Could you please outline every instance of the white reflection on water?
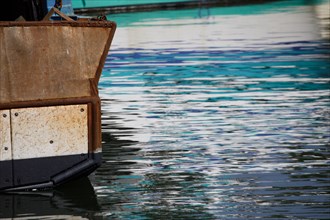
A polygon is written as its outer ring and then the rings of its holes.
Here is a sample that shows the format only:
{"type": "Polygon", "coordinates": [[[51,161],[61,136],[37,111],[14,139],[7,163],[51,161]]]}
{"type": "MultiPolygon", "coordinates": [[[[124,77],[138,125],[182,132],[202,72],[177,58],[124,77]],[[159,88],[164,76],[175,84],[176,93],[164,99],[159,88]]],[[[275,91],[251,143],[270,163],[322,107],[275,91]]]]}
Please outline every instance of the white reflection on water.
{"type": "Polygon", "coordinates": [[[119,27],[100,82],[102,103],[104,164],[96,173],[94,185],[102,207],[118,217],[156,218],[219,219],[280,218],[292,219],[307,218],[326,218],[328,201],[326,197],[329,159],[329,80],[329,43],[323,40],[313,8],[309,5],[291,7],[287,10],[277,10],[261,14],[223,15],[214,13],[225,9],[212,9],[210,18],[184,17],[177,19],[164,15],[157,19],[149,19],[137,22],[128,27],[119,27]]]}
{"type": "Polygon", "coordinates": [[[296,8],[292,11],[279,12],[255,15],[231,15],[219,16],[215,15],[208,18],[183,18],[179,20],[173,19],[153,20],[133,23],[132,26],[125,28],[120,28],[116,34],[113,44],[113,48],[142,48],[147,51],[150,49],[157,49],[180,48],[180,50],[190,49],[199,50],[231,50],[235,49],[242,50],[262,50],[271,48],[286,47],[281,43],[305,41],[313,41],[321,38],[315,16],[309,7],[296,8]]]}

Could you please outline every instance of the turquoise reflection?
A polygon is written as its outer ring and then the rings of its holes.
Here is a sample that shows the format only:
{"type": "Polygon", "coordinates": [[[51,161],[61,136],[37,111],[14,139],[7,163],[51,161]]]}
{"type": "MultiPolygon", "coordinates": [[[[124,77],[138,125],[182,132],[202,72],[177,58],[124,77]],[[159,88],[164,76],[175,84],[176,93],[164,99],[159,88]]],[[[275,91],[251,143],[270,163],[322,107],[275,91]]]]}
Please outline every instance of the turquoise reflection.
{"type": "Polygon", "coordinates": [[[102,103],[104,164],[96,173],[94,181],[102,209],[110,212],[114,218],[157,219],[171,218],[179,219],[328,219],[327,183],[329,179],[329,120],[330,45],[320,19],[328,16],[324,9],[328,4],[301,1],[280,1],[269,4],[226,8],[211,8],[209,17],[198,17],[198,10],[166,11],[159,14],[136,13],[110,16],[120,24],[100,82],[100,92],[102,103]]]}

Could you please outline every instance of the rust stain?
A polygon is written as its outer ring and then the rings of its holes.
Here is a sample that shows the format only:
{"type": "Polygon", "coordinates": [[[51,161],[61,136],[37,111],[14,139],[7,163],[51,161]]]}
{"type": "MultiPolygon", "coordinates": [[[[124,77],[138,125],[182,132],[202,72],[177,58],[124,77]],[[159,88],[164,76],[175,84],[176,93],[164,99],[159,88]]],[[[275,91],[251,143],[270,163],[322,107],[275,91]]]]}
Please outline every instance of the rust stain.
{"type": "Polygon", "coordinates": [[[0,22],[0,60],[1,68],[0,77],[1,81],[0,94],[0,103],[8,103],[18,101],[38,100],[89,96],[94,95],[90,83],[90,79],[94,79],[98,82],[99,76],[105,60],[105,54],[107,54],[114,32],[115,24],[111,22],[75,22],[71,23],[63,22],[58,23],[54,22],[26,22],[22,23],[16,22],[0,22]]]}
{"type": "Polygon", "coordinates": [[[16,110],[11,111],[12,123],[12,134],[13,156],[14,159],[20,159],[41,157],[71,155],[74,154],[88,153],[88,111],[81,112],[81,109],[87,109],[87,105],[70,105],[68,106],[58,106],[34,108],[14,109],[16,110]]]}
{"type": "MultiPolygon", "coordinates": [[[[101,123],[100,100],[97,87],[103,66],[116,29],[116,23],[104,21],[95,21],[79,20],[72,22],[67,21],[11,22],[0,22],[0,111],[6,111],[12,120],[9,130],[9,142],[12,146],[8,152],[9,157],[20,158],[63,155],[80,152],[99,152],[101,148],[101,123]],[[72,144],[77,138],[80,140],[79,144],[72,144]],[[75,140],[68,138],[75,136],[75,140]],[[80,111],[83,107],[84,111],[80,111]]],[[[0,120],[1,132],[0,148],[4,147],[4,122],[0,120]]],[[[0,149],[0,160],[4,159],[3,153],[0,149]]]]}

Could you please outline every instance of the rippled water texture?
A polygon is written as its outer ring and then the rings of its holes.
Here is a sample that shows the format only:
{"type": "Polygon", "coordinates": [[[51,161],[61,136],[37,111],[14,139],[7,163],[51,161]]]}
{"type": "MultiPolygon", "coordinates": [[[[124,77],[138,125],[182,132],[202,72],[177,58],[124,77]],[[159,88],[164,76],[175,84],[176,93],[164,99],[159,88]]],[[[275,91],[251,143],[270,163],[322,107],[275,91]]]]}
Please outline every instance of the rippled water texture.
{"type": "Polygon", "coordinates": [[[329,83],[330,75],[329,44],[324,27],[325,8],[330,2],[296,1],[281,1],[275,3],[240,7],[218,8],[126,14],[110,16],[119,26],[100,81],[100,95],[102,99],[103,145],[103,165],[90,177],[93,187],[90,194],[85,191],[75,194],[56,192],[56,200],[52,197],[50,206],[62,214],[93,219],[311,219],[328,219],[330,210],[329,189],[329,144],[330,136],[329,83]],[[88,205],[81,205],[81,201],[85,201],[88,205]]]}
{"type": "Polygon", "coordinates": [[[312,5],[273,8],[264,5],[243,7],[164,12],[155,17],[139,19],[118,30],[112,51],[109,55],[100,85],[103,108],[104,164],[95,174],[95,189],[104,211],[114,217],[135,218],[234,219],[263,218],[314,219],[329,217],[329,122],[330,117],[329,102],[329,43],[321,38],[317,18],[318,8],[312,5]]]}

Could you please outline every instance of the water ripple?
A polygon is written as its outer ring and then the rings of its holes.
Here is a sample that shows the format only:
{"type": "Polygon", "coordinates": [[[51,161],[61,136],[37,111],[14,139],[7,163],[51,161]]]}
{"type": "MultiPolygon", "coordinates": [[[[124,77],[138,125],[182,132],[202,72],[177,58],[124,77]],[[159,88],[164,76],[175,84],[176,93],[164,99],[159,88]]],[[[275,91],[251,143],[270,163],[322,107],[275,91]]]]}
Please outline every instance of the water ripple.
{"type": "Polygon", "coordinates": [[[330,137],[329,84],[330,78],[329,43],[307,31],[315,31],[307,6],[294,8],[291,12],[278,12],[267,15],[245,15],[246,22],[254,22],[262,17],[266,20],[281,16],[287,23],[281,23],[281,31],[275,31],[273,36],[260,27],[254,27],[258,34],[247,34],[246,27],[241,28],[240,17],[213,17],[212,23],[204,20],[182,20],[179,25],[173,25],[171,20],[151,21],[147,25],[118,29],[123,32],[144,33],[151,27],[161,28],[176,35],[169,37],[169,32],[156,38],[147,34],[144,40],[137,37],[136,41],[122,42],[122,38],[108,56],[100,84],[102,107],[104,162],[95,175],[94,186],[102,208],[111,212],[113,217],[151,219],[173,218],[186,219],[253,219],[257,218],[290,219],[326,219],[329,208],[329,145],[330,137]],[[231,21],[231,32],[237,34],[227,38],[229,33],[218,33],[231,21]],[[177,33],[179,27],[187,31],[183,41],[177,33]],[[196,32],[202,23],[204,32],[196,32]],[[205,39],[198,43],[196,39],[205,39]],[[219,36],[223,38],[219,44],[219,36]]]}

